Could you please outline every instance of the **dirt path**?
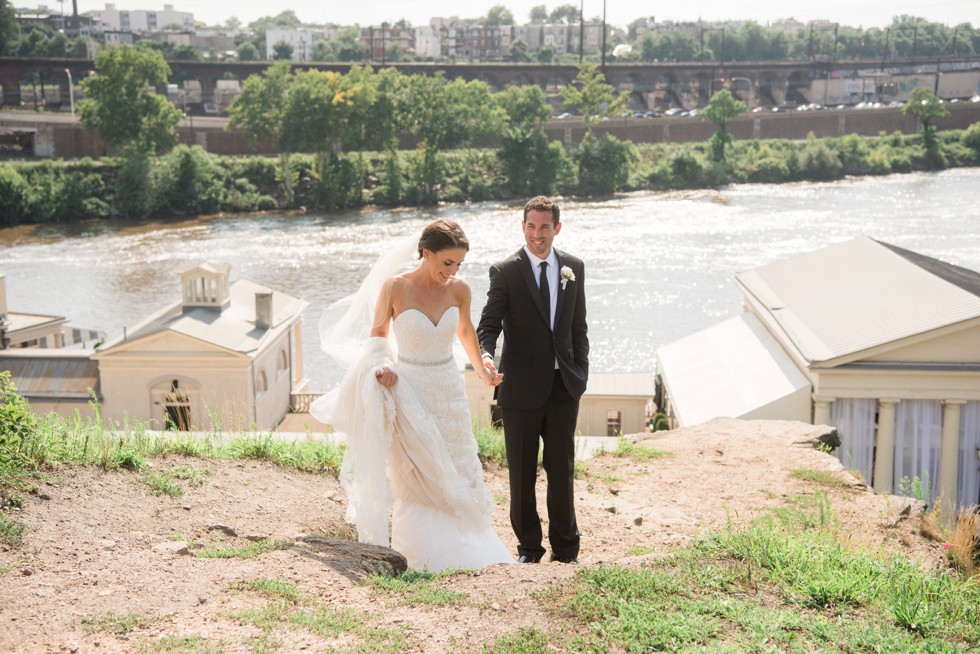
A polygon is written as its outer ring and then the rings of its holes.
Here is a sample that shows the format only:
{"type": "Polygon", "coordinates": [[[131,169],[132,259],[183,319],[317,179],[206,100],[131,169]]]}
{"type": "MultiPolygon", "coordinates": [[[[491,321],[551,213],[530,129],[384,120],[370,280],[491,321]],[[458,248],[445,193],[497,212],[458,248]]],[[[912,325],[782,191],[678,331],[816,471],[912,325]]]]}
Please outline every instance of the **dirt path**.
{"type": "MultiPolygon", "coordinates": [[[[223,652],[249,652],[262,632],[233,618],[234,611],[261,604],[260,598],[233,588],[241,580],[270,579],[291,582],[320,606],[347,607],[370,615],[373,625],[404,630],[408,652],[445,652],[471,649],[527,626],[549,629],[549,619],[530,594],[574,573],[577,566],[560,564],[502,565],[446,579],[444,586],[466,594],[465,600],[440,608],[404,606],[357,583],[343,568],[298,546],[266,552],[255,558],[199,558],[202,546],[247,546],[261,539],[291,543],[303,535],[355,536],[343,519],[345,501],[336,479],[288,471],[267,463],[169,458],[153,460],[154,470],[167,471],[179,466],[200,479],[177,498],[154,494],[137,473],[66,467],[49,473],[35,494],[26,495],[21,520],[29,526],[24,548],[0,553],[0,652],[139,652],[157,638],[194,635],[224,643],[223,652]],[[121,636],[85,626],[102,615],[152,617],[121,636]]],[[[799,469],[835,471],[851,481],[835,458],[812,448],[812,441],[824,430],[799,423],[719,419],[698,427],[659,434],[640,443],[670,453],[664,458],[640,461],[603,455],[586,462],[588,473],[575,483],[578,520],[583,536],[581,566],[593,566],[666,553],[706,531],[747,523],[767,507],[784,506],[787,497],[814,489],[790,473],[799,469]]],[[[929,564],[942,558],[941,546],[920,536],[915,519],[899,520],[902,499],[878,496],[859,487],[829,492],[834,510],[855,543],[894,548],[929,564]]],[[[285,628],[275,631],[281,652],[324,651],[332,643],[302,628],[285,628]]],[[[507,486],[504,471],[488,470],[487,483],[499,503],[495,526],[508,546],[516,546],[506,515],[507,486]]]]}

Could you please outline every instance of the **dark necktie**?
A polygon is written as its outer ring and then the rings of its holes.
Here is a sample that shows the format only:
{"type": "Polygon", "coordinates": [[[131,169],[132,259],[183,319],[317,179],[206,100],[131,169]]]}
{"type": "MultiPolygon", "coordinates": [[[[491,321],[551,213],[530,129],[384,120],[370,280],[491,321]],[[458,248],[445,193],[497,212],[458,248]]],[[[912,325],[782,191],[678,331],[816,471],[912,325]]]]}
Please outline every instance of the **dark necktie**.
{"type": "Polygon", "coordinates": [[[550,292],[547,274],[547,269],[548,263],[545,261],[540,264],[539,291],[548,317],[549,325],[550,327],[550,313],[551,309],[550,304],[550,292]]]}

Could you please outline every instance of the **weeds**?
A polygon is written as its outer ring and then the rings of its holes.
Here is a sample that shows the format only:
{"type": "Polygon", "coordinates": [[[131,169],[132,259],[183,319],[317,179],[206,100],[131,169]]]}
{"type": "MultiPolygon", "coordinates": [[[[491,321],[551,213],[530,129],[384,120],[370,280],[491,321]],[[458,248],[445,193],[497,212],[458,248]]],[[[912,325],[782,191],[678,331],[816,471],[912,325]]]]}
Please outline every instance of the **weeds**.
{"type": "Polygon", "coordinates": [[[834,472],[807,468],[798,468],[791,471],[791,477],[837,490],[853,490],[853,485],[834,472]]]}
{"type": "Polygon", "coordinates": [[[194,555],[199,558],[255,558],[268,551],[282,550],[291,548],[293,544],[288,541],[273,541],[261,540],[241,547],[225,548],[221,548],[213,546],[209,546],[198,552],[194,555]]]}
{"type": "Polygon", "coordinates": [[[381,575],[372,575],[369,579],[370,584],[377,592],[395,595],[401,598],[400,603],[408,605],[417,605],[421,604],[433,606],[450,605],[467,598],[467,594],[432,585],[437,580],[453,576],[460,571],[448,570],[438,573],[415,570],[409,570],[397,577],[392,577],[381,575]]]}
{"type": "Polygon", "coordinates": [[[84,630],[88,633],[101,632],[118,635],[125,634],[135,629],[147,628],[162,618],[158,616],[144,616],[133,613],[119,614],[108,613],[93,617],[82,618],[81,622],[84,630]]]}
{"type": "Polygon", "coordinates": [[[659,459],[669,456],[669,453],[649,447],[637,445],[628,439],[620,437],[617,441],[616,449],[610,452],[611,456],[622,458],[629,458],[640,462],[653,459],[659,459]]]}

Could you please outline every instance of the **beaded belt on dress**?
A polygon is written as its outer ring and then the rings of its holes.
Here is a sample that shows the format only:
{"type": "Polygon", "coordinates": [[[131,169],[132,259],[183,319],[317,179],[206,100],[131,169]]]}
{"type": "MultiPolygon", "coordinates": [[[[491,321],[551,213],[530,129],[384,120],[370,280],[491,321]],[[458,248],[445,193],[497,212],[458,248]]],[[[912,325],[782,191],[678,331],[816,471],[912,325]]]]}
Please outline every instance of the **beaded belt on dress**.
{"type": "Polygon", "coordinates": [[[403,357],[399,357],[399,363],[405,363],[410,365],[426,367],[433,367],[442,366],[454,361],[454,357],[450,355],[447,359],[439,361],[421,361],[403,357]]]}

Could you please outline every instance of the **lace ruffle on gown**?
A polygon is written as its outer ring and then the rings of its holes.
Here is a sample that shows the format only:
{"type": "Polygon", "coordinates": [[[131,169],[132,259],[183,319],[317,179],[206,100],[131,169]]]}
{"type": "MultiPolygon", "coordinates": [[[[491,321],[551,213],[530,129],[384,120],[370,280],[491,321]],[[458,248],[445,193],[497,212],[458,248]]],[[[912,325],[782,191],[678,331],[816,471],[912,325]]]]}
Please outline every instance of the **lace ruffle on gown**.
{"type": "Polygon", "coordinates": [[[491,526],[495,504],[483,481],[483,472],[472,431],[471,417],[462,377],[453,356],[452,345],[459,319],[458,307],[450,307],[435,325],[425,314],[413,309],[403,312],[392,322],[401,355],[395,366],[400,379],[395,386],[395,426],[389,470],[395,497],[392,525],[392,547],[407,557],[410,567],[435,571],[450,568],[479,568],[494,563],[514,561],[491,526]]]}

